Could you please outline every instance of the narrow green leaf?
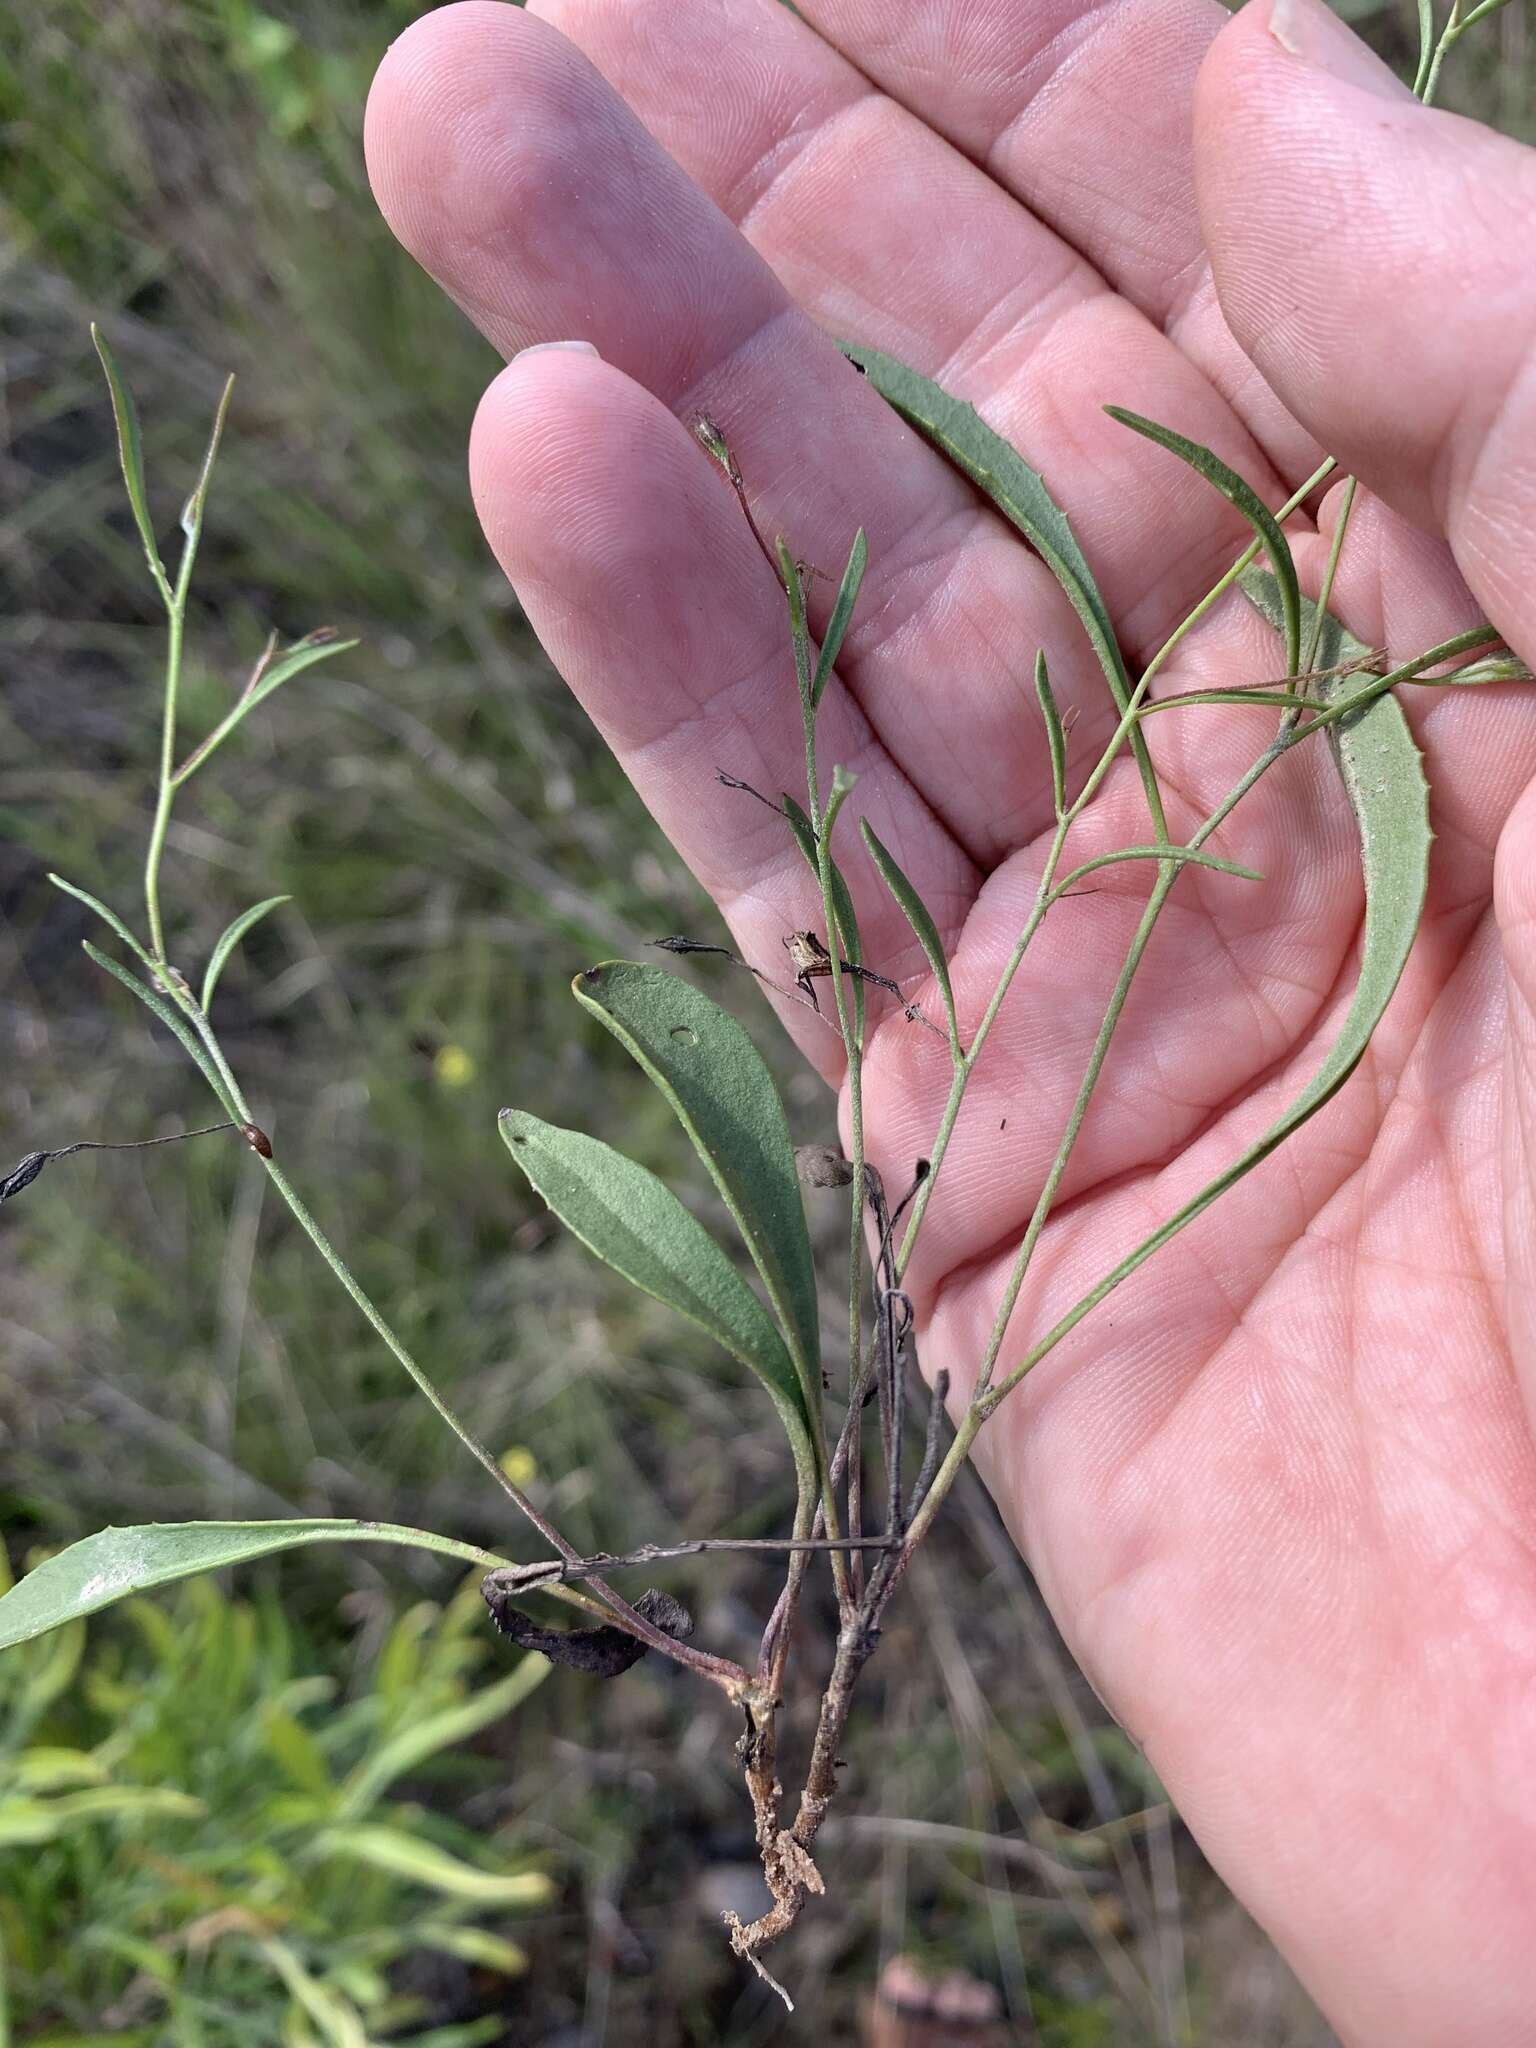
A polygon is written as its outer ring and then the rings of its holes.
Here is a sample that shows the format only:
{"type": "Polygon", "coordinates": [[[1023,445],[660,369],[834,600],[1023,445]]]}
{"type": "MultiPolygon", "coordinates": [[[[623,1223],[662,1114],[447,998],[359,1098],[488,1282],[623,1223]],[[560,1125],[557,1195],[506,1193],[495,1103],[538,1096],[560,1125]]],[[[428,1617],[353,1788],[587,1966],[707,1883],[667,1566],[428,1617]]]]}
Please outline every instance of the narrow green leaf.
{"type": "Polygon", "coordinates": [[[1126,409],[1111,404],[1103,409],[1116,421],[1175,454],[1226,498],[1249,522],[1268,554],[1279,598],[1288,677],[1298,674],[1300,663],[1301,633],[1300,591],[1288,542],[1272,513],[1243,478],[1207,448],[1166,427],[1126,409]]]}
{"type": "Polygon", "coordinates": [[[812,675],[809,654],[809,635],[803,588],[798,566],[784,538],[779,535],[776,539],[776,552],[789,606],[793,649],[800,700],[809,720],[815,710],[812,696],[812,675]]]}
{"type": "Polygon", "coordinates": [[[427,1925],[419,1931],[419,1945],[510,1977],[525,1975],[529,1965],[528,1955],[519,1946],[504,1937],[477,1927],[450,1925],[427,1925]]]}
{"type": "Polygon", "coordinates": [[[764,1283],[789,1346],[819,1454],[821,1399],[818,1308],[814,1267],[785,1112],[763,1060],[738,1020],[689,983],[649,965],[617,961],[594,966],[572,984],[579,1001],[625,1045],[672,1106],[730,1208],[764,1283]]]}
{"type": "MultiPolygon", "coordinates": [[[[1124,713],[1131,695],[1131,685],[1104,599],[1066,517],[1034,470],[966,404],[887,354],[843,342],[839,346],[894,409],[969,477],[1040,554],[1076,611],[1088,635],[1118,710],[1124,713]]],[[[1163,830],[1163,809],[1150,754],[1140,730],[1133,728],[1127,738],[1139,771],[1156,831],[1163,830]]]]}
{"type": "Polygon", "coordinates": [[[107,379],[115,421],[120,461],[129,502],[153,578],[167,603],[170,598],[169,580],[158,549],[147,500],[140,427],[134,399],[121,375],[113,353],[101,328],[92,322],[91,336],[107,379]]]}
{"type": "Polygon", "coordinates": [[[5,1649],[153,1587],[308,1544],[333,1541],[393,1543],[431,1550],[489,1567],[505,1561],[490,1553],[433,1532],[375,1521],[317,1519],[271,1521],[166,1523],[106,1529],[43,1561],[0,1598],[0,1649],[5,1649]]]}
{"type": "MultiPolygon", "coordinates": [[[[1366,905],[1360,975],[1340,1032],[1317,1072],[1278,1120],[1237,1159],[1106,1275],[1032,1350],[1026,1361],[994,1390],[994,1401],[1128,1276],[1283,1143],[1342,1087],[1361,1059],[1399,981],[1417,935],[1427,888],[1430,844],[1428,789],[1419,752],[1400,705],[1390,691],[1332,727],[1335,757],[1360,830],[1366,905]]],[[[1326,620],[1318,659],[1329,668],[1370,653],[1332,618],[1326,620]]],[[[1250,570],[1241,587],[1271,623],[1281,603],[1272,578],[1250,570]]],[[[1326,694],[1351,688],[1346,676],[1324,686],[1326,694]]]]}
{"type": "MultiPolygon", "coordinates": [[[[370,2048],[366,2029],[354,2006],[336,1988],[317,1979],[288,1944],[270,1936],[256,1943],[257,1952],[267,1961],[301,2010],[319,2028],[329,2048],[370,2048]]],[[[310,2040],[307,2030],[295,2030],[299,2041],[310,2040]]]]}
{"type": "Polygon", "coordinates": [[[358,638],[338,638],[328,629],[322,629],[294,643],[264,671],[244,708],[248,712],[288,681],[313,666],[357,647],[360,643],[358,638]]]}
{"type": "Polygon", "coordinates": [[[948,1023],[952,1050],[958,1059],[961,1055],[958,1026],[948,964],[942,940],[934,919],[913,884],[880,840],[867,818],[860,821],[862,837],[888,889],[907,920],[924,953],[940,991],[948,1023]]]}
{"type": "Polygon", "coordinates": [[[1059,819],[1066,810],[1066,740],[1065,731],[1049,680],[1045,653],[1041,648],[1037,653],[1034,675],[1035,688],[1046,733],[1051,765],[1054,807],[1059,819]]]}
{"type": "Polygon", "coordinates": [[[635,1285],[700,1326],[762,1381],[780,1411],[801,1477],[813,1488],[817,1478],[812,1446],[814,1430],[794,1364],[768,1312],[705,1229],[656,1175],[600,1140],[543,1122],[526,1112],[502,1110],[498,1128],[515,1161],[547,1204],[588,1248],[635,1285]]]}
{"type": "Polygon", "coordinates": [[[51,871],[47,878],[51,884],[93,910],[153,973],[154,964],[149,954],[122,919],[101,900],[51,871]]]}
{"type": "Polygon", "coordinates": [[[857,532],[823,641],[811,686],[812,707],[818,706],[829,678],[837,660],[851,619],[867,564],[868,550],[865,532],[862,526],[857,532]]]}
{"type": "Polygon", "coordinates": [[[172,777],[173,787],[179,788],[190,778],[261,703],[283,684],[314,665],[358,646],[358,639],[338,639],[327,629],[295,642],[285,653],[261,669],[256,679],[211,732],[191,752],[172,777]]]}
{"type": "MultiPolygon", "coordinates": [[[[201,532],[208,486],[221,441],[235,382],[232,373],[226,379],[216,411],[200,470],[192,491],[183,505],[180,523],[188,547],[194,557],[201,532]]],[[[179,580],[184,582],[190,570],[191,559],[184,555],[179,580]]]]}
{"type": "Polygon", "coordinates": [[[473,1693],[469,1698],[419,1722],[408,1724],[356,1767],[343,1786],[336,1817],[341,1821],[361,1818],[393,1781],[434,1755],[509,1717],[549,1675],[552,1665],[541,1653],[526,1653],[506,1677],[473,1693]]]}
{"type": "Polygon", "coordinates": [[[292,900],[290,895],[278,895],[257,904],[235,918],[220,936],[211,956],[201,991],[200,1006],[206,1015],[224,967],[236,946],[257,923],[274,909],[292,900]]]}
{"type": "Polygon", "coordinates": [[[133,994],[171,1031],[197,1066],[218,1100],[233,1120],[244,1121],[231,1101],[224,1083],[204,1048],[183,1020],[162,997],[120,964],[85,940],[82,948],[92,960],[107,971],[133,994]]]}
{"type": "Polygon", "coordinates": [[[1137,860],[1168,861],[1178,865],[1194,865],[1255,882],[1264,880],[1260,872],[1251,868],[1204,852],[1194,847],[1150,845],[1117,849],[1094,857],[1084,862],[1059,881],[1051,891],[1052,899],[1065,895],[1089,874],[1108,866],[1137,860]]]}
{"type": "Polygon", "coordinates": [[[494,1872],[471,1865],[429,1842],[392,1827],[369,1823],[327,1828],[314,1841],[317,1854],[344,1857],[425,1886],[447,1896],[479,1904],[540,1906],[549,1902],[555,1890],[550,1877],[538,1871],[494,1872]]]}

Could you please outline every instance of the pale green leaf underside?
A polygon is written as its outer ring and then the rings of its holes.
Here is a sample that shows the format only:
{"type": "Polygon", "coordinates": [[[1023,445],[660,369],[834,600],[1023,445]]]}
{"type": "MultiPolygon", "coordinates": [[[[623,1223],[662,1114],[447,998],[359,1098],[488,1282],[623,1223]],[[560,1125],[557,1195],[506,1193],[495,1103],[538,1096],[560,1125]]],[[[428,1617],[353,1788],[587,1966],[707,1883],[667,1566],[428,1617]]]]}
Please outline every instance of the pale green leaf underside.
{"type": "Polygon", "coordinates": [[[767,1069],[743,1027],[728,1012],[682,978],[645,964],[617,961],[594,966],[572,983],[577,999],[618,1037],[669,1101],[728,1204],[761,1276],[790,1349],[809,1416],[820,1416],[819,1325],[814,1267],[785,1112],[767,1069]]]}
{"type": "MultiPolygon", "coordinates": [[[[1236,1160],[1109,1273],[1030,1354],[1040,1357],[1096,1304],[1286,1140],[1336,1093],[1358,1065],[1399,981],[1416,939],[1426,893],[1431,840],[1427,786],[1420,755],[1399,702],[1390,692],[1333,728],[1335,757],[1360,830],[1366,903],[1360,975],[1340,1032],[1315,1075],[1279,1118],[1236,1160]]],[[[1329,668],[1370,654],[1331,617],[1325,620],[1318,659],[1329,668]]],[[[1272,625],[1282,617],[1278,590],[1268,573],[1249,569],[1240,580],[1245,593],[1272,625]]],[[[1312,606],[1303,600],[1302,631],[1310,631],[1312,606]]],[[[1350,689],[1351,678],[1336,678],[1331,689],[1350,689]]]]}
{"type": "Polygon", "coordinates": [[[696,1323],[759,1378],[773,1398],[789,1435],[797,1467],[810,1485],[815,1479],[810,1423],[796,1369],[770,1315],[717,1244],[671,1190],[652,1172],[600,1140],[546,1123],[523,1111],[503,1110],[498,1124],[512,1157],[554,1213],[593,1252],[633,1284],[696,1323]]]}
{"type": "Polygon", "coordinates": [[[432,1550],[474,1563],[499,1563],[491,1554],[431,1531],[373,1521],[319,1519],[274,1521],[168,1523],[105,1529],[44,1561],[0,1598],[0,1649],[7,1648],[153,1587],[305,1545],[324,1542],[385,1542],[432,1550]]]}

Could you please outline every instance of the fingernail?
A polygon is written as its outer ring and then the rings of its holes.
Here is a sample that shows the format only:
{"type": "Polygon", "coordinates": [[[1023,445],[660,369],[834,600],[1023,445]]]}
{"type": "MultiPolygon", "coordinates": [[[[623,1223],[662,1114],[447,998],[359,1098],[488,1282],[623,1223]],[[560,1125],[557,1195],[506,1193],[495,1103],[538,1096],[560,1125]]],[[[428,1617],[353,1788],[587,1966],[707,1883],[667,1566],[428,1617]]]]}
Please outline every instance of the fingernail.
{"type": "Polygon", "coordinates": [[[544,341],[530,345],[516,352],[511,360],[516,361],[542,352],[565,351],[580,353],[601,359],[600,352],[594,344],[589,341],[578,339],[544,341]]]}
{"type": "Polygon", "coordinates": [[[1392,71],[1320,0],[1270,0],[1268,23],[1269,34],[1288,54],[1298,57],[1342,83],[1389,98],[1412,97],[1392,71]]]}

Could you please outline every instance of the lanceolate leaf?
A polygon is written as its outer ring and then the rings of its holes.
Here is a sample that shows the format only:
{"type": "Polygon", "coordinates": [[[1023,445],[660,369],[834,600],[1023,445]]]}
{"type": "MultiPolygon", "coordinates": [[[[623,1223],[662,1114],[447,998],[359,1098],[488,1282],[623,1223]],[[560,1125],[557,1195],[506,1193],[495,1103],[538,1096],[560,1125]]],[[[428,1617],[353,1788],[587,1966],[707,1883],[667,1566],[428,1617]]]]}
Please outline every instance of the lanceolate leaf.
{"type": "Polygon", "coordinates": [[[1299,671],[1301,638],[1300,596],[1292,557],[1285,536],[1272,514],[1245,480],[1211,451],[1168,428],[1123,408],[1111,405],[1104,410],[1118,422],[1172,452],[1205,479],[1243,514],[1264,546],[1272,566],[1287,657],[1287,675],[1294,676],[1299,671]]]}
{"type": "Polygon", "coordinates": [[[958,1028],[948,965],[941,936],[931,914],[912,883],[879,839],[867,820],[861,820],[862,836],[887,886],[920,943],[941,994],[949,1026],[952,1048],[957,1058],[961,1055],[958,1028]]]}
{"type": "Polygon", "coordinates": [[[148,506],[140,429],[135,402],[119,371],[115,357],[101,329],[93,323],[91,336],[107,378],[115,419],[121,468],[132,512],[151,572],[163,593],[168,590],[168,578],[161,559],[148,506]]]}
{"type": "Polygon", "coordinates": [[[812,706],[818,706],[847,632],[867,563],[867,542],[864,530],[860,528],[857,532],[822,645],[811,686],[812,706]]]}
{"type": "Polygon", "coordinates": [[[684,980],[648,965],[618,961],[595,966],[572,984],[578,999],[625,1045],[671,1104],[732,1211],[767,1290],[794,1362],[814,1437],[819,1443],[821,1402],[818,1310],[813,1262],[785,1113],[766,1067],[743,1027],[726,1011],[684,980]]]}
{"type": "Polygon", "coordinates": [[[235,948],[254,926],[274,909],[292,900],[290,896],[279,895],[255,905],[234,919],[220,937],[213,950],[205,976],[200,999],[200,1006],[206,1015],[224,967],[235,948]]]}
{"type": "Polygon", "coordinates": [[[86,905],[100,917],[146,966],[153,970],[153,963],[149,955],[122,919],[104,902],[58,875],[50,872],[48,879],[52,885],[86,905]]]}
{"type": "Polygon", "coordinates": [[[156,1524],[106,1529],[45,1560],[0,1598],[0,1649],[7,1648],[156,1586],[308,1544],[337,1541],[394,1543],[432,1550],[483,1566],[503,1562],[488,1552],[429,1531],[388,1523],[354,1520],[291,1520],[277,1521],[156,1524]]]}
{"type": "MultiPolygon", "coordinates": [[[[839,345],[886,401],[970,478],[1045,560],[1083,623],[1118,709],[1125,711],[1132,689],[1104,599],[1068,522],[1038,474],[966,404],[888,355],[844,342],[839,345]]],[[[1163,810],[1150,757],[1140,728],[1133,727],[1128,737],[1159,837],[1162,831],[1163,810]]]]}
{"type": "MultiPolygon", "coordinates": [[[[1338,1036],[1316,1074],[1280,1117],[1235,1161],[1132,1252],[1063,1318],[1032,1350],[1023,1366],[999,1385],[998,1396],[1128,1276],[1285,1141],[1340,1089],[1361,1059],[1397,985],[1416,938],[1427,888],[1429,848],[1428,790],[1418,750],[1398,700],[1389,692],[1331,728],[1340,772],[1360,829],[1366,902],[1361,967],[1355,992],[1338,1036]]],[[[1369,653],[1331,618],[1325,622],[1318,660],[1331,667],[1369,653]]],[[[1271,578],[1251,571],[1243,578],[1243,589],[1272,623],[1280,601],[1271,578]]],[[[1349,690],[1352,679],[1342,676],[1324,689],[1349,690]]]]}
{"type": "Polygon", "coordinates": [[[818,1481],[812,1447],[813,1430],[796,1369],[772,1318],[714,1240],[658,1177],[607,1144],[586,1135],[550,1125],[523,1111],[503,1110],[499,1119],[501,1134],[517,1164],[549,1206],[589,1248],[632,1283],[692,1320],[759,1377],[777,1406],[791,1442],[797,1469],[809,1490],[818,1481]]]}

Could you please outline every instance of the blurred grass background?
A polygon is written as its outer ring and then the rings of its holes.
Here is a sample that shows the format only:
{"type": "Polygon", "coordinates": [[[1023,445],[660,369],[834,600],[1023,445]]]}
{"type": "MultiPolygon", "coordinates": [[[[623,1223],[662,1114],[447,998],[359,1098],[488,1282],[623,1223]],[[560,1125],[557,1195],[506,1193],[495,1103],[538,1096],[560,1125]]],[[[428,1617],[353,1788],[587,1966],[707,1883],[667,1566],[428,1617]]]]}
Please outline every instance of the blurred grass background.
{"type": "MultiPolygon", "coordinates": [[[[677,1534],[781,1529],[790,1499],[775,1423],[754,1389],[553,1233],[501,1157],[492,1119],[504,1100],[595,1130],[697,1187],[677,1131],[617,1048],[578,1021],[566,985],[578,967],[675,929],[708,936],[712,918],[544,661],[477,534],[464,477],[464,432],[494,359],[382,229],[361,175],[360,114],[373,63],[415,0],[56,0],[0,18],[0,1158],[82,1137],[133,1137],[202,1120],[196,1077],[79,950],[88,914],[45,884],[52,867],[126,908],[135,903],[153,761],[160,628],[125,509],[88,322],[102,319],[141,401],[153,501],[170,526],[226,369],[239,379],[203,548],[185,704],[190,731],[214,720],[267,634],[333,625],[364,644],[257,713],[186,803],[166,861],[175,954],[194,961],[247,902],[292,893],[229,969],[220,996],[224,1041],[298,1183],[409,1342],[581,1545],[615,1550],[677,1534]]],[[[1003,1994],[1006,2038],[1072,2047],[1169,2042],[1308,2048],[1331,2039],[1272,1952],[1224,1893],[1063,1654],[986,1502],[970,1488],[896,1611],[854,1734],[846,1815],[821,1858],[833,1892],[782,1957],[801,2004],[793,2021],[728,1959],[718,1913],[751,1906],[751,1839],[722,1714],[696,1687],[648,1663],[611,1688],[559,1672],[422,1788],[422,1829],[470,1828],[549,1873],[551,1898],[511,1929],[528,1962],[520,1977],[442,1959],[405,2031],[478,2025],[458,2038],[596,2048],[597,2044],[855,2040],[859,1999],[897,1951],[968,1969],[1003,1994]]],[[[0,1227],[0,1521],[13,1560],[112,1520],[289,1512],[385,1515],[508,1548],[522,1540],[233,1148],[218,1142],[57,1166],[0,1227]]],[[[145,1982],[188,1924],[186,1821],[138,1810],[90,1824],[89,1858],[0,1844],[0,1915],[16,2040],[328,2041],[337,2037],[271,1969],[244,1984],[244,2033],[215,2002],[183,2031],[145,1982]],[[132,1942],[92,1942],[131,1875],[132,1942]],[[29,1858],[28,1902],[3,1876],[7,1855],[29,1858]]],[[[241,1584],[252,1614],[283,1612],[282,1679],[314,1678],[298,1718],[316,1742],[379,1687],[379,1657],[406,1613],[425,1642],[461,1638],[433,1615],[457,1590],[433,1563],[310,1553],[241,1584]]],[[[94,1623],[79,1684],[59,1690],[27,1739],[99,1744],[139,1658],[172,1654],[142,1615],[94,1623]]],[[[1519,1],[1449,66],[1446,101],[1533,135],[1527,13],[1519,1]]],[[[767,1571],[724,1558],[671,1571],[711,1642],[744,1656],[772,1594],[767,1571]]],[[[272,1737],[258,1697],[232,1688],[202,1714],[207,1749],[315,1774],[272,1737]]],[[[1413,0],[1340,8],[1411,70],[1413,0]]],[[[775,1048],[799,1138],[829,1135],[829,1103],[775,1048]]],[[[251,1876],[200,1876],[199,1915],[240,1906],[251,1876]]],[[[291,1929],[320,1958],[338,1934],[311,1897],[291,1929]]],[[[245,1808],[208,1824],[272,1833],[270,1859],[296,1854],[278,1823],[245,1808]]],[[[168,1738],[152,1751],[172,1786],[189,1752],[168,1738]]]]}

